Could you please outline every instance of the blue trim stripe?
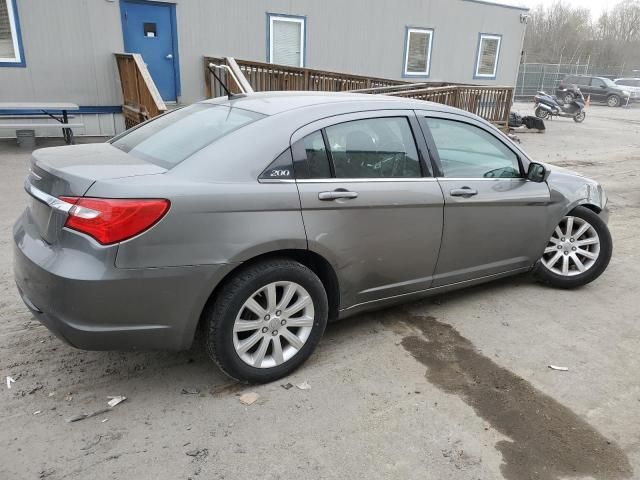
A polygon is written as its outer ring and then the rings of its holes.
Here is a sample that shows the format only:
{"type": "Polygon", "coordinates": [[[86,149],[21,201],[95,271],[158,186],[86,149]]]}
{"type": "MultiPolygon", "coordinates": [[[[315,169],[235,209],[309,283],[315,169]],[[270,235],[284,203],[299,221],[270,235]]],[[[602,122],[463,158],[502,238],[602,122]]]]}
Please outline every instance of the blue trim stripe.
{"type": "Polygon", "coordinates": [[[419,27],[407,25],[405,28],[405,37],[402,62],[403,62],[403,66],[401,76],[403,78],[426,79],[431,76],[431,65],[434,37],[434,28],[419,27]],[[428,43],[429,50],[427,54],[427,74],[421,73],[407,73],[408,63],[408,57],[407,55],[409,39],[409,33],[411,29],[430,33],[429,45],[428,43]]]}
{"type": "Polygon", "coordinates": [[[502,41],[503,37],[502,34],[495,34],[491,33],[479,32],[478,36],[475,61],[474,60],[473,80],[496,80],[498,72],[500,55],[502,47],[502,41]],[[478,75],[478,71],[479,65],[478,63],[482,40],[483,36],[495,37],[499,37],[499,42],[498,49],[495,62],[495,71],[493,76],[482,75],[478,75]]]}
{"type": "MultiPolygon", "coordinates": [[[[87,114],[97,114],[120,113],[122,112],[122,106],[80,106],[78,110],[67,111],[68,115],[87,114]]],[[[42,110],[20,110],[0,109],[0,115],[23,116],[38,115],[42,115],[44,114],[42,110]]],[[[51,110],[47,112],[56,115],[62,115],[62,110],[51,110]]]]}
{"type": "MultiPolygon", "coordinates": [[[[22,68],[26,67],[26,59],[25,59],[20,22],[18,10],[16,0],[8,0],[12,2],[11,3],[14,16],[17,40],[20,58],[22,60],[19,62],[0,62],[0,67],[17,67],[22,68]]],[[[0,0],[1,2],[6,0],[0,0]]]]}
{"type": "Polygon", "coordinates": [[[271,31],[271,17],[281,17],[302,20],[303,28],[304,30],[302,58],[302,67],[306,67],[307,61],[307,43],[308,33],[307,28],[308,24],[307,20],[307,16],[301,16],[297,15],[266,12],[266,63],[273,63],[270,57],[271,31]]]}

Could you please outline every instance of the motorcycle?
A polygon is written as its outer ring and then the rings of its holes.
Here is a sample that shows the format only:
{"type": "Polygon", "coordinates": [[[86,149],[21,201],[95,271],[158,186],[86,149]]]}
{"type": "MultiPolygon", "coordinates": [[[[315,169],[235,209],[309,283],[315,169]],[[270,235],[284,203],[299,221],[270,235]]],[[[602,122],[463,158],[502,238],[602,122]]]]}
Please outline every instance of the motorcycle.
{"type": "Polygon", "coordinates": [[[584,121],[586,114],[584,110],[585,106],[585,100],[583,94],[579,89],[575,89],[574,94],[574,98],[568,103],[563,105],[557,97],[548,94],[542,91],[537,92],[537,94],[534,98],[535,106],[535,116],[542,119],[550,118],[551,120],[553,116],[566,117],[571,117],[575,122],[580,123],[584,121]]]}

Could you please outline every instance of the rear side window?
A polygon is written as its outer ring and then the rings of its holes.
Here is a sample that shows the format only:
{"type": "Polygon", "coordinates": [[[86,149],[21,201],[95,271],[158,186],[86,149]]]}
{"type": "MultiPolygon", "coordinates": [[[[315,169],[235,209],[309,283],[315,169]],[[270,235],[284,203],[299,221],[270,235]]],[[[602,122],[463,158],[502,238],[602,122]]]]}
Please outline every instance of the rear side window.
{"type": "Polygon", "coordinates": [[[570,76],[566,78],[565,83],[573,85],[586,86],[590,85],[590,77],[589,77],[570,76]]]}
{"type": "Polygon", "coordinates": [[[326,128],[326,134],[335,172],[335,178],[404,178],[421,177],[421,170],[416,146],[408,120],[404,117],[384,117],[351,121],[331,126],[326,128]]]}
{"type": "Polygon", "coordinates": [[[168,169],[172,168],[193,154],[224,136],[250,123],[265,117],[265,115],[250,111],[225,106],[202,103],[197,103],[160,117],[114,140],[112,144],[123,151],[136,157],[168,169]]]}

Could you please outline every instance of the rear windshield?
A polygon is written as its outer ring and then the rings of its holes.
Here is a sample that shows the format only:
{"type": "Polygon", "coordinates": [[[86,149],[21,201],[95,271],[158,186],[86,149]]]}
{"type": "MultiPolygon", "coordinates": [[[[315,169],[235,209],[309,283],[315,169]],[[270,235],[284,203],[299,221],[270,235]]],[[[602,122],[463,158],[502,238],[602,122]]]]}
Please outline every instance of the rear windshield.
{"type": "Polygon", "coordinates": [[[168,169],[172,168],[196,152],[224,136],[252,122],[266,116],[258,113],[225,106],[202,103],[198,103],[180,109],[160,117],[112,141],[114,146],[136,157],[168,169]]]}

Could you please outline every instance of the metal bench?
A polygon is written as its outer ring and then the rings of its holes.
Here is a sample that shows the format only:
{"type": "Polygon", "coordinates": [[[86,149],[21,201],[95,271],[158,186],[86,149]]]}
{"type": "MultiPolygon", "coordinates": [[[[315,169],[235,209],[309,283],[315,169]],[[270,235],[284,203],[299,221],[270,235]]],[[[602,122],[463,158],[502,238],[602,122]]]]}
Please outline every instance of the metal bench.
{"type": "Polygon", "coordinates": [[[69,119],[68,112],[79,110],[79,106],[73,103],[59,102],[0,102],[0,119],[3,119],[3,112],[11,112],[4,115],[5,118],[22,117],[29,118],[35,115],[40,116],[44,114],[59,123],[0,123],[0,128],[18,130],[23,129],[62,128],[63,137],[67,144],[73,144],[73,128],[80,128],[85,126],[81,123],[69,123],[69,119]],[[50,112],[61,112],[59,116],[50,112]],[[39,112],[35,114],[32,112],[39,112]]]}

